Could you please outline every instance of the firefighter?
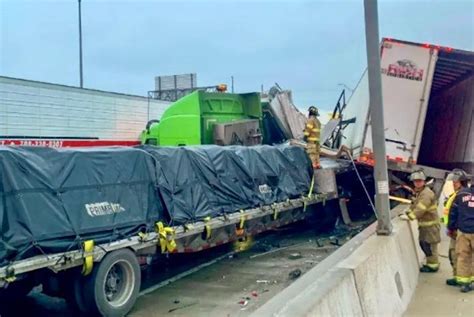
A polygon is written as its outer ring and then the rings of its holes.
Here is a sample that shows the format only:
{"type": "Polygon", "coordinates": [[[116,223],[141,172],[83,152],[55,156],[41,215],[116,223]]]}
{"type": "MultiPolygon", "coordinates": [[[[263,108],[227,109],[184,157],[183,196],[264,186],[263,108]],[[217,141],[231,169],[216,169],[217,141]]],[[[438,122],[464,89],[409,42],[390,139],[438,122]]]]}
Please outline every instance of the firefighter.
{"type": "Polygon", "coordinates": [[[458,192],[452,206],[449,217],[448,229],[455,231],[457,230],[456,245],[456,254],[457,258],[456,277],[457,282],[461,287],[461,292],[468,292],[474,289],[472,283],[474,283],[474,262],[472,261],[474,254],[474,189],[472,186],[469,188],[464,188],[458,192]]]}
{"type": "Polygon", "coordinates": [[[437,212],[437,200],[434,193],[426,184],[426,176],[423,171],[415,171],[410,176],[410,181],[413,181],[415,195],[412,201],[412,203],[407,213],[408,219],[413,220],[418,219],[419,239],[419,243],[422,250],[426,256],[426,264],[420,268],[420,272],[431,273],[437,272],[439,268],[438,249],[438,245],[440,242],[440,223],[437,212]]]}
{"type": "Polygon", "coordinates": [[[313,169],[320,169],[320,134],[321,124],[317,117],[319,116],[318,108],[311,106],[308,110],[309,114],[304,131],[304,135],[307,143],[306,150],[312,162],[313,169]]]}
{"type": "MultiPolygon", "coordinates": [[[[460,169],[454,169],[448,176],[446,180],[448,181],[452,181],[453,183],[454,192],[449,196],[444,205],[443,216],[442,221],[447,227],[449,220],[449,216],[450,210],[457,193],[461,190],[467,187],[468,177],[464,171],[460,169]]],[[[450,238],[450,241],[448,254],[450,262],[452,267],[453,273],[453,278],[447,279],[446,282],[447,285],[456,286],[458,285],[456,278],[456,253],[455,249],[456,245],[456,230],[451,230],[447,229],[447,234],[450,238]]]]}

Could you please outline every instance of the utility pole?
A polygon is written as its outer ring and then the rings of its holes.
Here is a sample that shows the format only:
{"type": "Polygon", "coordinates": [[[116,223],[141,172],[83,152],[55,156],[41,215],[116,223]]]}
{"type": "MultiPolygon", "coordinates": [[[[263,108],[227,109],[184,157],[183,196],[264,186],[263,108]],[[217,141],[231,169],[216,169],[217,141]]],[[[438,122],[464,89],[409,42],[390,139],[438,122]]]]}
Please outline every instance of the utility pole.
{"type": "Polygon", "coordinates": [[[231,92],[234,93],[234,76],[231,76],[231,92]]]}
{"type": "Polygon", "coordinates": [[[78,12],[79,32],[79,61],[80,81],[80,88],[83,88],[83,69],[82,50],[82,32],[81,13],[81,0],[78,0],[78,12]]]}
{"type": "Polygon", "coordinates": [[[392,231],[389,202],[389,192],[384,129],[384,117],[382,93],[379,37],[378,24],[378,9],[377,0],[364,0],[365,16],[366,45],[367,51],[368,72],[370,103],[370,117],[373,147],[375,159],[374,177],[376,185],[375,205],[378,216],[377,235],[390,235],[392,231]]]}

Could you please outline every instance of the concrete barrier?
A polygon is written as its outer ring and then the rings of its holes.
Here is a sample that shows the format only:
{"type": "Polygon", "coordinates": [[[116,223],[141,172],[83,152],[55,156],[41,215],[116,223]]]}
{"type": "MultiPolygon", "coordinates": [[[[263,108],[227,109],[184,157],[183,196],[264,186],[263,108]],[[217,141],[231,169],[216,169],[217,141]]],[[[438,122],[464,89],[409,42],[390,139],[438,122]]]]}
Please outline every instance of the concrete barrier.
{"type": "MultiPolygon", "coordinates": [[[[414,293],[418,280],[420,262],[423,258],[418,248],[416,223],[395,219],[393,220],[394,230],[391,236],[377,236],[375,232],[376,224],[370,226],[288,287],[257,310],[250,316],[392,316],[401,316],[406,309],[414,293]]],[[[391,211],[395,214],[400,213],[407,206],[399,206],[391,211]]]]}

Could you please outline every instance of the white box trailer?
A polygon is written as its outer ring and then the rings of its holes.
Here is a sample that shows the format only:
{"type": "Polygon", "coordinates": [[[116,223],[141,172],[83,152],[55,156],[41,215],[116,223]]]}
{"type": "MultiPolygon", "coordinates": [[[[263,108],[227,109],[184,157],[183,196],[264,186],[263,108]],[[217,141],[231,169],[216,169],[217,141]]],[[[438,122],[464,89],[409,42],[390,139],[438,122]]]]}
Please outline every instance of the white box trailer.
{"type": "Polygon", "coordinates": [[[0,145],[13,145],[55,147],[93,146],[107,146],[118,145],[125,146],[138,145],[140,133],[145,127],[150,119],[159,119],[170,103],[145,97],[55,84],[0,76],[0,145]]]}
{"type": "MultiPolygon", "coordinates": [[[[472,174],[474,173],[474,98],[473,94],[474,88],[474,52],[427,44],[422,44],[384,38],[381,45],[381,64],[386,146],[386,150],[389,163],[393,163],[445,169],[462,168],[472,174]]],[[[369,100],[367,71],[365,71],[349,101],[343,113],[343,119],[352,121],[342,132],[341,144],[348,146],[359,161],[373,163],[369,100]]]]}

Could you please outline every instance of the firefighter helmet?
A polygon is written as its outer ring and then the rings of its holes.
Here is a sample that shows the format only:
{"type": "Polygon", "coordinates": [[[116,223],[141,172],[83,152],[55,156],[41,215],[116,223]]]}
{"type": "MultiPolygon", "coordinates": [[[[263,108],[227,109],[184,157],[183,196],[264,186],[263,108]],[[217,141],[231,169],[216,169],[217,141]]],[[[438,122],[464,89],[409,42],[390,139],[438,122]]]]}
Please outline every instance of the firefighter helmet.
{"type": "Polygon", "coordinates": [[[319,113],[318,108],[317,108],[314,106],[310,106],[308,110],[309,114],[310,115],[319,116],[319,113]]]}
{"type": "Polygon", "coordinates": [[[409,181],[422,180],[426,180],[426,176],[424,172],[421,170],[417,171],[416,171],[411,174],[409,179],[411,180],[409,181]]]}
{"type": "Polygon", "coordinates": [[[460,169],[453,169],[453,171],[448,174],[447,179],[449,181],[460,181],[460,182],[469,180],[469,178],[467,174],[464,170],[460,169]]]}

